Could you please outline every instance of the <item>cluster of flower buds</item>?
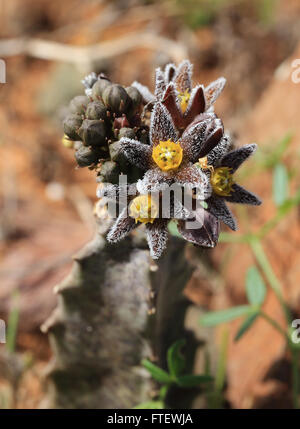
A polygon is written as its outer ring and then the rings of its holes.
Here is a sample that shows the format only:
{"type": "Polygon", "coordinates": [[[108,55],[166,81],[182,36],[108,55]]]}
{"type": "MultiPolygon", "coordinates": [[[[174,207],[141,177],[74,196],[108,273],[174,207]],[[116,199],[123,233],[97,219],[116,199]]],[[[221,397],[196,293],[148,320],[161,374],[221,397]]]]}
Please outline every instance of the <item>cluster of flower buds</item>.
{"type": "Polygon", "coordinates": [[[119,140],[124,137],[132,139],[138,139],[147,143],[149,132],[148,127],[141,124],[141,113],[143,109],[143,98],[138,89],[132,86],[125,88],[118,84],[113,83],[103,74],[98,75],[91,73],[82,82],[85,88],[85,95],[79,95],[72,99],[69,105],[69,112],[63,123],[65,136],[63,142],[66,146],[75,148],[75,157],[79,167],[87,167],[98,170],[98,181],[117,183],[119,174],[124,173],[137,178],[141,174],[137,169],[133,170],[119,150],[119,140]]]}
{"type": "Polygon", "coordinates": [[[218,79],[206,87],[202,85],[192,86],[192,64],[186,59],[178,67],[169,63],[163,71],[157,68],[154,94],[146,87],[135,81],[129,89],[113,84],[104,76],[89,75],[83,82],[86,88],[86,96],[76,97],[70,104],[71,115],[65,120],[65,133],[71,138],[82,142],[76,153],[78,163],[82,162],[80,157],[85,149],[96,155],[94,163],[105,158],[100,171],[102,181],[107,182],[99,187],[97,197],[112,201],[113,207],[117,208],[116,219],[107,237],[111,243],[118,242],[140,224],[144,223],[151,256],[155,259],[159,258],[167,244],[169,221],[175,220],[180,234],[186,240],[201,247],[214,247],[218,240],[221,220],[233,230],[237,230],[237,223],[226,202],[260,205],[259,198],[236,183],[234,173],[239,167],[256,149],[256,145],[252,144],[233,150],[229,136],[225,134],[222,120],[214,113],[214,103],[225,86],[225,78],[218,79]],[[140,116],[142,104],[152,105],[150,122],[140,116]],[[136,169],[140,172],[134,176],[129,174],[128,183],[116,183],[118,174],[132,172],[136,169]],[[117,165],[115,176],[110,174],[117,165]]]}

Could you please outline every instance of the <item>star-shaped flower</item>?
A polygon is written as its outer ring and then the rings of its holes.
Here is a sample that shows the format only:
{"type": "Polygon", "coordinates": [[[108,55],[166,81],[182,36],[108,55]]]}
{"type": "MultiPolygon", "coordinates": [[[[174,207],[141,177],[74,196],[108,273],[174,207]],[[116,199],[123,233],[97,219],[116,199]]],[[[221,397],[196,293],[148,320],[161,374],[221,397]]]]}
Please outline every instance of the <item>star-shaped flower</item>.
{"type": "MultiPolygon", "coordinates": [[[[138,224],[142,223],[146,224],[146,232],[152,258],[158,258],[166,246],[167,240],[167,225],[171,218],[184,220],[195,217],[193,207],[186,209],[178,197],[168,195],[167,191],[170,186],[175,185],[181,189],[185,188],[191,195],[196,190],[197,199],[203,200],[211,195],[211,187],[208,176],[194,164],[199,157],[204,156],[216,146],[222,137],[223,133],[223,127],[221,121],[212,113],[204,113],[201,119],[191,124],[180,137],[167,110],[161,103],[157,103],[152,113],[150,131],[150,145],[144,144],[138,141],[126,138],[120,139],[120,150],[131,163],[145,171],[144,177],[134,185],[130,185],[131,193],[136,185],[137,196],[130,198],[130,204],[123,208],[107,237],[110,242],[117,242],[125,236],[138,224]],[[169,206],[171,211],[166,215],[162,210],[162,198],[167,194],[167,198],[171,198],[169,206]]],[[[207,235],[208,216],[204,213],[205,222],[199,224],[199,229],[204,228],[198,237],[197,244],[211,247],[212,240],[207,235]]],[[[115,194],[120,195],[120,187],[109,185],[97,194],[101,197],[104,196],[110,199],[117,200],[115,194]]],[[[216,219],[211,216],[209,222],[217,223],[216,219]]]]}
{"type": "Polygon", "coordinates": [[[134,229],[141,224],[145,224],[146,236],[150,250],[150,254],[153,259],[158,259],[161,255],[167,245],[168,233],[167,225],[171,218],[182,219],[186,219],[190,214],[184,208],[180,201],[175,198],[174,195],[170,195],[170,200],[169,211],[164,213],[162,202],[162,198],[160,193],[151,193],[143,195],[138,193],[136,184],[122,185],[105,184],[100,186],[97,192],[97,196],[101,198],[105,197],[107,201],[111,201],[119,207],[119,215],[110,230],[107,236],[107,240],[112,243],[116,243],[128,235],[134,229]]]}
{"type": "Polygon", "coordinates": [[[257,144],[249,144],[235,150],[228,152],[230,145],[230,139],[226,136],[221,141],[207,156],[199,160],[198,166],[202,171],[206,173],[210,181],[212,189],[212,194],[206,201],[208,211],[231,228],[233,230],[237,230],[237,224],[233,215],[225,203],[227,202],[254,205],[261,205],[261,200],[255,195],[236,183],[234,179],[234,174],[240,166],[257,148],[257,144]]]}
{"type": "MultiPolygon", "coordinates": [[[[219,221],[212,215],[206,211],[198,204],[198,208],[191,211],[185,208],[181,202],[173,194],[169,194],[170,201],[169,210],[164,211],[161,193],[139,194],[135,184],[125,185],[116,185],[108,184],[101,186],[98,190],[97,195],[100,199],[104,197],[109,201],[119,204],[121,200],[125,206],[119,207],[120,213],[110,230],[107,236],[107,240],[112,243],[116,243],[127,236],[131,231],[141,224],[145,224],[146,236],[150,251],[150,254],[153,259],[158,259],[166,248],[168,237],[168,224],[171,219],[175,219],[179,221],[179,228],[189,218],[189,225],[194,222],[190,228],[194,227],[194,230],[186,228],[186,233],[182,233],[183,238],[199,246],[208,247],[214,247],[218,239],[219,233],[219,221]]],[[[198,203],[194,200],[194,204],[198,203]]]]}
{"type": "Polygon", "coordinates": [[[144,177],[137,182],[137,189],[142,194],[161,191],[174,183],[190,189],[196,188],[198,193],[198,199],[206,199],[211,193],[211,188],[207,175],[194,165],[199,157],[203,157],[209,153],[219,142],[223,135],[223,126],[221,120],[217,118],[214,113],[205,113],[199,116],[196,121],[189,125],[180,137],[178,132],[167,109],[161,103],[157,102],[152,113],[150,131],[150,145],[144,144],[138,141],[125,138],[120,139],[120,149],[131,164],[137,166],[145,171],[144,177]]]}

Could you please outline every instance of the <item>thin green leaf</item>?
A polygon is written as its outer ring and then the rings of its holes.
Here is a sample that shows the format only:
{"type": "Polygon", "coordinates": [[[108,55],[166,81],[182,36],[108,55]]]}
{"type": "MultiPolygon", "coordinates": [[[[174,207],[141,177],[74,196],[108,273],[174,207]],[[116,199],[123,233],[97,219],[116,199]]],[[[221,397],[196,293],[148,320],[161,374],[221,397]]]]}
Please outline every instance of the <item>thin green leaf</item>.
{"type": "Polygon", "coordinates": [[[184,344],[185,344],[185,340],[181,339],[174,343],[168,350],[167,354],[167,358],[168,368],[171,375],[171,376],[176,377],[175,378],[181,374],[185,367],[185,361],[184,357],[181,352],[181,350],[184,344]]]}
{"type": "Polygon", "coordinates": [[[218,349],[218,353],[217,366],[215,374],[215,379],[213,391],[210,392],[206,395],[208,403],[209,408],[216,409],[223,409],[225,399],[223,395],[223,392],[226,380],[227,357],[228,353],[229,335],[229,330],[228,326],[222,327],[221,338],[221,342],[218,349]]]}
{"type": "Polygon", "coordinates": [[[248,300],[250,304],[257,305],[262,305],[264,301],[266,294],[266,286],[264,281],[260,273],[256,267],[252,266],[247,270],[246,279],[246,291],[248,300]]]}
{"type": "Polygon", "coordinates": [[[181,376],[177,378],[176,382],[179,386],[184,388],[195,387],[199,385],[199,384],[211,382],[214,381],[212,377],[208,375],[184,375],[186,376],[181,376]]]}
{"type": "Polygon", "coordinates": [[[219,347],[219,354],[217,362],[217,367],[215,381],[215,390],[221,393],[224,387],[226,378],[227,356],[228,352],[229,336],[229,329],[227,326],[222,329],[221,338],[221,343],[219,347]]]}
{"type": "Polygon", "coordinates": [[[13,293],[12,298],[12,308],[9,314],[7,326],[6,345],[7,350],[12,353],[15,351],[17,334],[19,321],[19,317],[18,298],[19,296],[17,291],[13,293]]]}
{"type": "Polygon", "coordinates": [[[273,198],[275,202],[276,205],[279,206],[283,205],[286,200],[287,200],[289,191],[289,180],[288,173],[286,167],[282,164],[277,164],[274,169],[273,176],[273,198]]]}
{"type": "Polygon", "coordinates": [[[241,306],[234,307],[224,310],[212,312],[211,312],[207,314],[200,319],[200,324],[203,326],[212,326],[217,325],[221,323],[227,322],[247,314],[251,311],[252,307],[248,305],[245,305],[241,306]]]}
{"type": "Polygon", "coordinates": [[[166,396],[168,391],[169,387],[168,385],[164,385],[160,388],[159,395],[159,400],[163,402],[164,402],[166,396]]]}
{"type": "Polygon", "coordinates": [[[238,341],[253,324],[258,316],[259,315],[259,311],[255,311],[257,312],[254,312],[245,318],[240,327],[234,339],[234,341],[238,341]]]}
{"type": "Polygon", "coordinates": [[[156,365],[152,363],[148,360],[144,359],[142,362],[142,365],[147,369],[154,379],[163,384],[170,383],[172,380],[169,374],[156,365]]]}

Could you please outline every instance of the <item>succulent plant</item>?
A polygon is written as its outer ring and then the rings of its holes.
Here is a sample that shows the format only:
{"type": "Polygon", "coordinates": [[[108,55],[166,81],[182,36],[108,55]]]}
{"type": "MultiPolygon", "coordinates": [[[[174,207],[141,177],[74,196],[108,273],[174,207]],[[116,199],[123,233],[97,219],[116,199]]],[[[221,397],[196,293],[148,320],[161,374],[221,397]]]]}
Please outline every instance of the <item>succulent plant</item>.
{"type": "Polygon", "coordinates": [[[117,242],[140,224],[144,223],[151,256],[158,259],[167,245],[169,219],[176,219],[179,232],[185,240],[202,247],[213,247],[217,244],[221,220],[235,231],[237,227],[236,222],[225,202],[243,203],[257,205],[261,203],[257,197],[234,182],[233,172],[256,150],[256,145],[248,145],[232,151],[230,138],[225,135],[222,120],[215,114],[213,104],[224,88],[225,78],[219,78],[206,87],[202,85],[192,86],[192,64],[186,59],[178,67],[169,63],[163,71],[157,68],[154,94],[137,82],[126,88],[109,80],[105,75],[92,73],[82,80],[86,95],[77,96],[70,103],[70,113],[64,121],[64,130],[68,139],[81,141],[67,146],[75,148],[75,155],[78,165],[95,169],[99,184],[98,197],[112,200],[119,214],[107,237],[110,242],[117,242]],[[150,102],[152,106],[151,118],[143,113],[143,105],[150,102]],[[124,207],[119,199],[124,190],[130,191],[124,207]],[[127,185],[118,185],[120,175],[127,175],[127,185]],[[175,193],[164,193],[173,186],[177,187],[175,193]],[[168,213],[163,204],[167,198],[168,213]],[[190,205],[185,204],[186,197],[190,199],[190,205]]]}

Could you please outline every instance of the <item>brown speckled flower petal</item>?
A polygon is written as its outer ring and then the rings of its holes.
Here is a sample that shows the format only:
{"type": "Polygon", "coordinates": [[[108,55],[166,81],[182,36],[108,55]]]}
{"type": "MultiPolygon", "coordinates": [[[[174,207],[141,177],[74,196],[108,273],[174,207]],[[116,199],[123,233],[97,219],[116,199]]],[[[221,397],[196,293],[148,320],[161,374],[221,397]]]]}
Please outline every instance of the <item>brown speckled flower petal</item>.
{"type": "Polygon", "coordinates": [[[127,159],[131,164],[140,168],[143,170],[147,170],[150,166],[151,158],[152,151],[149,145],[144,144],[138,141],[127,138],[122,138],[120,141],[120,149],[127,159]]]}
{"type": "Polygon", "coordinates": [[[223,198],[219,197],[215,195],[213,195],[206,201],[208,205],[208,211],[212,214],[217,218],[223,222],[234,231],[237,230],[237,224],[235,219],[233,215],[227,206],[223,198]]]}
{"type": "Polygon", "coordinates": [[[191,80],[192,76],[192,71],[193,67],[191,63],[187,60],[183,60],[179,65],[175,76],[173,80],[175,84],[177,91],[183,93],[187,90],[190,91],[191,89],[192,84],[191,80]]]}
{"type": "Polygon", "coordinates": [[[184,153],[188,160],[194,163],[201,157],[205,156],[210,151],[219,143],[223,135],[223,126],[221,120],[217,118],[214,114],[205,113],[197,116],[193,122],[186,128],[180,139],[181,146],[184,150],[184,153]]]}
{"type": "Polygon", "coordinates": [[[226,201],[234,203],[246,204],[251,205],[259,205],[262,203],[260,199],[254,194],[248,191],[241,186],[237,184],[233,184],[232,189],[231,195],[229,196],[224,197],[226,201]]]}
{"type": "Polygon", "coordinates": [[[153,259],[158,259],[166,248],[168,237],[167,225],[168,221],[164,219],[158,219],[153,222],[153,224],[149,223],[146,226],[146,232],[147,240],[150,250],[150,254],[153,259]]]}
{"type": "Polygon", "coordinates": [[[257,145],[253,143],[254,144],[250,144],[242,146],[242,147],[232,151],[227,154],[220,160],[219,164],[223,166],[229,167],[231,168],[231,172],[233,173],[239,168],[242,163],[246,160],[254,153],[257,148],[257,145]]]}
{"type": "Polygon", "coordinates": [[[213,105],[223,90],[226,83],[226,78],[222,77],[218,79],[209,84],[205,89],[206,107],[208,109],[213,105]]]}
{"type": "Polygon", "coordinates": [[[129,234],[131,230],[133,230],[137,225],[134,219],[129,216],[128,217],[127,208],[126,206],[122,211],[117,219],[113,225],[107,236],[107,240],[112,243],[115,243],[119,241],[129,234]]]}
{"type": "Polygon", "coordinates": [[[191,225],[190,221],[178,221],[178,229],[183,238],[192,243],[198,246],[209,247],[214,247],[217,243],[219,236],[220,229],[218,219],[210,213],[202,208],[198,208],[195,212],[195,216],[193,219],[193,225],[191,225]]]}
{"type": "Polygon", "coordinates": [[[171,117],[167,109],[161,103],[157,103],[154,108],[151,116],[150,137],[151,145],[152,147],[158,145],[160,141],[165,141],[170,140],[175,142],[178,138],[178,135],[171,117]]]}

